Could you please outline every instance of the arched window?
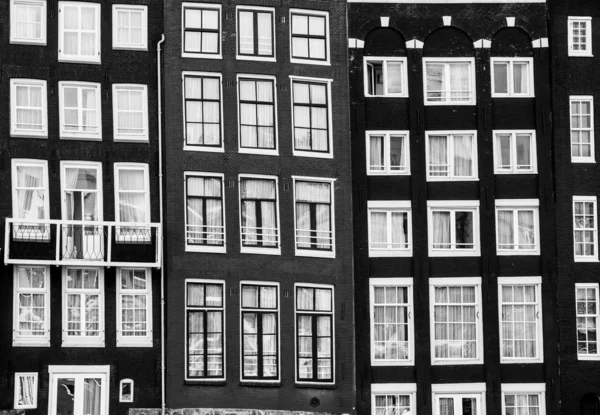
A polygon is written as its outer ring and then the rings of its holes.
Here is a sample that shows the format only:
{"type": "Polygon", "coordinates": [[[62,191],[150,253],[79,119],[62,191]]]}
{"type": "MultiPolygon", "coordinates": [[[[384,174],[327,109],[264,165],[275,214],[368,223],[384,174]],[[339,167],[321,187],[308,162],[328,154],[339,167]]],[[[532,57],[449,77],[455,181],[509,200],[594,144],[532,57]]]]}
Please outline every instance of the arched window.
{"type": "Polygon", "coordinates": [[[369,33],[365,40],[364,50],[365,96],[373,96],[404,97],[408,96],[407,73],[406,47],[404,37],[396,30],[389,28],[377,28],[369,33]]]}
{"type": "Polygon", "coordinates": [[[600,400],[599,396],[593,393],[589,393],[584,395],[581,399],[580,404],[580,415],[600,415],[600,400]]]}

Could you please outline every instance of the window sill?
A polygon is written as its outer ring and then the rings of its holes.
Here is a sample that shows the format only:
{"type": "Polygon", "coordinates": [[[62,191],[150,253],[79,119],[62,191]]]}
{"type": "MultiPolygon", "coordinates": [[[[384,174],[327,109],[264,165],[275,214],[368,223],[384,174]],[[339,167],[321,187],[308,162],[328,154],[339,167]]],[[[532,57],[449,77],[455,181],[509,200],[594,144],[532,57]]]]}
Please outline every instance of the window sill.
{"type": "Polygon", "coordinates": [[[149,348],[153,347],[153,342],[152,340],[148,341],[135,341],[137,342],[131,341],[117,340],[116,345],[117,347],[128,348],[149,348]]]}
{"type": "Polygon", "coordinates": [[[598,258],[592,258],[578,257],[574,257],[574,262],[579,263],[596,263],[600,262],[598,258]]]}
{"type": "Polygon", "coordinates": [[[595,158],[573,158],[572,156],[571,161],[571,163],[583,164],[584,163],[596,163],[595,158]]]}
{"type": "Polygon", "coordinates": [[[240,386],[253,387],[269,387],[278,388],[282,386],[281,381],[277,380],[278,381],[271,381],[249,380],[241,380],[239,384],[240,386]]]}
{"type": "Polygon", "coordinates": [[[321,159],[333,159],[333,155],[332,152],[325,153],[321,152],[317,152],[305,151],[294,150],[293,152],[293,156],[298,157],[323,158],[321,159]]]}
{"type": "Polygon", "coordinates": [[[105,346],[105,342],[104,340],[97,342],[94,343],[90,342],[80,342],[73,340],[63,340],[61,346],[61,347],[76,348],[104,348],[105,346]]]}
{"type": "Polygon", "coordinates": [[[224,149],[221,145],[221,147],[210,147],[198,145],[197,146],[193,145],[188,145],[184,144],[183,150],[186,151],[206,152],[217,153],[224,153],[224,149]]]}
{"type": "Polygon", "coordinates": [[[274,156],[278,156],[279,154],[278,150],[276,149],[259,149],[238,147],[238,152],[241,154],[252,154],[259,155],[274,156]]]}
{"type": "Polygon", "coordinates": [[[383,251],[375,251],[369,250],[369,257],[371,258],[386,257],[412,257],[413,253],[412,250],[404,251],[393,251],[391,250],[387,251],[381,250],[383,251]]]}
{"type": "Polygon", "coordinates": [[[537,170],[533,171],[505,171],[495,170],[494,173],[496,175],[528,175],[526,174],[533,175],[538,174],[537,170]]]}
{"type": "Polygon", "coordinates": [[[543,364],[544,362],[543,358],[529,359],[509,359],[511,360],[501,358],[500,363],[503,364],[543,364]]]}
{"type": "Polygon", "coordinates": [[[593,58],[595,56],[591,53],[580,53],[582,54],[576,53],[570,53],[569,52],[568,57],[574,57],[578,58],[583,57],[593,58]]]}
{"type": "Polygon", "coordinates": [[[188,252],[210,253],[226,253],[226,246],[209,247],[207,246],[194,246],[186,245],[185,247],[185,251],[188,252]]]}
{"type": "Polygon", "coordinates": [[[331,66],[329,60],[325,61],[309,59],[295,58],[290,58],[290,63],[307,64],[312,65],[327,66],[331,66]]]}
{"type": "Polygon", "coordinates": [[[47,43],[46,39],[40,40],[15,39],[11,38],[10,40],[10,44],[21,45],[41,46],[45,46],[48,44],[47,43]]]}
{"type": "Polygon", "coordinates": [[[428,176],[427,178],[427,182],[464,182],[475,181],[479,181],[478,177],[461,178],[447,177],[432,177],[428,176]]]}
{"type": "Polygon", "coordinates": [[[600,355],[577,355],[577,360],[582,361],[600,361],[600,355]]]}
{"type": "Polygon", "coordinates": [[[144,143],[148,144],[149,142],[148,136],[142,137],[131,137],[119,136],[115,135],[113,139],[115,143],[119,142],[134,143],[144,143]]]}
{"type": "Polygon", "coordinates": [[[526,95],[514,95],[506,94],[508,95],[500,94],[491,94],[491,97],[494,98],[499,98],[503,99],[506,98],[510,99],[527,98],[535,98],[535,95],[528,94],[526,95]]]}
{"type": "Polygon", "coordinates": [[[194,53],[190,53],[182,52],[181,56],[185,58],[204,59],[210,59],[221,60],[223,55],[219,54],[212,54],[194,53]]]}
{"type": "Polygon", "coordinates": [[[497,248],[497,256],[537,256],[541,255],[539,250],[531,251],[520,251],[502,250],[498,250],[497,248]]]}
{"type": "Polygon", "coordinates": [[[480,257],[480,252],[479,250],[466,252],[449,250],[447,251],[431,251],[431,249],[430,248],[428,255],[430,257],[480,257]]]}
{"type": "Polygon", "coordinates": [[[335,383],[331,383],[307,382],[305,383],[296,381],[295,386],[298,388],[315,389],[336,389],[336,387],[335,383]]]}
{"type": "Polygon", "coordinates": [[[453,366],[476,365],[482,365],[484,364],[483,359],[467,359],[463,361],[461,360],[446,360],[448,361],[434,360],[432,358],[432,366],[453,366]]]}
{"type": "Polygon", "coordinates": [[[295,253],[296,256],[303,257],[327,258],[335,258],[335,252],[329,251],[314,251],[306,249],[307,250],[296,248],[295,253]]]}
{"type": "Polygon", "coordinates": [[[410,171],[402,172],[383,172],[383,173],[371,171],[367,170],[367,176],[379,177],[396,176],[409,176],[411,175],[410,171]]]}
{"type": "Polygon", "coordinates": [[[207,379],[188,379],[184,380],[184,385],[192,385],[213,386],[223,386],[227,385],[227,381],[224,379],[219,380],[207,379]]]}
{"type": "Polygon", "coordinates": [[[148,51],[148,47],[146,46],[123,45],[114,45],[113,43],[112,48],[113,50],[124,51],[148,51]]]}
{"type": "Polygon", "coordinates": [[[49,339],[39,340],[41,339],[19,339],[17,340],[13,340],[13,342],[12,346],[15,347],[33,347],[37,348],[42,347],[50,347],[50,343],[49,339]]]}
{"type": "Polygon", "coordinates": [[[426,106],[474,106],[476,105],[476,101],[462,102],[429,102],[425,101],[424,104],[426,106]]]}
{"type": "Polygon", "coordinates": [[[84,141],[92,141],[101,142],[102,138],[101,134],[99,135],[87,135],[73,134],[65,135],[62,131],[59,136],[60,141],[61,140],[65,140],[84,141]]]}
{"type": "Polygon", "coordinates": [[[407,367],[414,366],[414,361],[410,360],[404,361],[378,361],[371,359],[371,366],[374,367],[385,367],[389,366],[400,367],[407,367]]]}
{"type": "Polygon", "coordinates": [[[245,247],[241,247],[240,252],[246,254],[270,255],[281,255],[281,251],[280,248],[263,248],[245,247]]]}
{"type": "Polygon", "coordinates": [[[25,138],[44,139],[48,139],[48,135],[47,132],[41,133],[30,133],[14,131],[11,131],[10,136],[12,138],[25,138]]]}
{"type": "Polygon", "coordinates": [[[100,58],[92,60],[81,59],[80,57],[70,57],[60,56],[59,54],[58,61],[61,63],[65,63],[84,64],[88,64],[101,65],[101,60],[100,58]]]}
{"type": "Polygon", "coordinates": [[[263,57],[256,55],[258,56],[240,55],[236,55],[236,59],[238,60],[249,61],[257,61],[272,62],[276,62],[276,57],[263,57]]]}
{"type": "Polygon", "coordinates": [[[377,95],[373,95],[365,93],[365,98],[407,98],[409,97],[408,94],[397,94],[377,95]]]}

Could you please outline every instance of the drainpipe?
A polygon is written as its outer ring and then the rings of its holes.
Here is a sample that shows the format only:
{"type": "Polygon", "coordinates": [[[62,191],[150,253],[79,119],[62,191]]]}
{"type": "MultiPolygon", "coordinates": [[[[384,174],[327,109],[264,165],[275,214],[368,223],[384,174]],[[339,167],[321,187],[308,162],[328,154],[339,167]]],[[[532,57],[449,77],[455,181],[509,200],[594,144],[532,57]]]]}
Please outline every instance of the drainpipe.
{"type": "Polygon", "coordinates": [[[163,222],[164,218],[163,205],[163,165],[162,142],[162,90],[161,67],[161,46],[165,39],[165,35],[161,33],[161,39],[157,44],[157,79],[158,101],[158,134],[159,192],[159,212],[160,230],[161,248],[159,253],[161,266],[160,270],[161,300],[160,298],[161,310],[161,415],[165,415],[166,410],[165,387],[165,290],[165,275],[164,252],[164,229],[163,222]]]}

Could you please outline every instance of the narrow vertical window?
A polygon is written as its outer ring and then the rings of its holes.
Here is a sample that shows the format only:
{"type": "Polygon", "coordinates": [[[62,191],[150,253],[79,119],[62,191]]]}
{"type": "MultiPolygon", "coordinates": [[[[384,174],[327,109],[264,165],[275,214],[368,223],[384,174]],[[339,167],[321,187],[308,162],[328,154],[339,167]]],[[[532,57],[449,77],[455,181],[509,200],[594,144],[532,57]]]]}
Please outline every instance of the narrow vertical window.
{"type": "Polygon", "coordinates": [[[238,77],[239,95],[239,121],[240,151],[247,152],[265,152],[265,154],[276,154],[277,148],[276,125],[275,92],[275,79],[247,77],[241,76],[238,77]]]}
{"type": "Polygon", "coordinates": [[[319,251],[331,254],[334,250],[334,231],[332,219],[332,203],[333,199],[332,190],[332,182],[307,181],[299,179],[295,179],[295,209],[296,255],[318,255],[319,251]]]}
{"type": "Polygon", "coordinates": [[[63,61],[85,63],[100,63],[101,59],[100,36],[101,36],[100,13],[101,5],[96,3],[69,1],[59,1],[59,36],[58,45],[59,49],[58,57],[59,61],[63,61]]]}
{"type": "Polygon", "coordinates": [[[113,84],[113,107],[114,139],[126,141],[148,141],[149,137],[148,130],[148,106],[147,85],[123,84],[113,84]]]}
{"type": "Polygon", "coordinates": [[[122,379],[119,384],[119,402],[134,402],[134,381],[130,379],[122,379]]]}
{"type": "Polygon", "coordinates": [[[330,115],[330,86],[328,82],[315,82],[298,78],[292,78],[292,94],[294,151],[295,155],[299,155],[311,157],[326,157],[331,156],[330,115]]]}
{"type": "Polygon", "coordinates": [[[186,250],[198,250],[216,252],[225,252],[225,230],[223,190],[222,176],[218,177],[212,176],[196,176],[191,174],[186,176],[186,250]]]}
{"type": "Polygon", "coordinates": [[[182,3],[183,35],[182,56],[187,57],[213,58],[221,58],[221,5],[204,3],[182,3]]]}
{"type": "Polygon", "coordinates": [[[185,126],[185,143],[184,148],[189,150],[194,149],[206,151],[223,151],[222,136],[221,112],[221,77],[216,75],[193,73],[185,73],[183,79],[185,110],[184,118],[185,126]]]}
{"type": "Polygon", "coordinates": [[[47,241],[50,237],[50,229],[48,225],[41,225],[37,221],[49,219],[48,178],[47,161],[43,160],[12,159],[12,188],[13,192],[12,203],[13,203],[12,210],[13,218],[24,221],[13,223],[12,235],[14,239],[32,241],[47,241]]]}
{"type": "Polygon", "coordinates": [[[60,125],[60,138],[89,139],[102,140],[102,123],[100,89],[100,84],[96,83],[70,82],[59,82],[60,125]]]}
{"type": "Polygon", "coordinates": [[[408,132],[400,131],[381,132],[375,131],[367,131],[367,149],[366,153],[367,157],[367,175],[406,175],[410,174],[410,155],[409,146],[410,142],[408,132]]]}
{"type": "Polygon", "coordinates": [[[593,56],[592,45],[592,17],[568,17],[568,47],[569,45],[568,54],[570,56],[593,56]]]}
{"type": "Polygon", "coordinates": [[[42,137],[47,138],[48,134],[47,107],[47,94],[46,81],[42,80],[26,79],[11,79],[10,83],[11,87],[11,136],[21,136],[42,137]]]}
{"type": "MultiPolygon", "coordinates": [[[[148,165],[140,163],[114,163],[115,173],[115,195],[116,221],[127,223],[150,223],[150,199],[148,169],[148,165]]],[[[116,229],[116,240],[121,242],[126,241],[134,243],[147,242],[151,241],[151,228],[144,226],[127,225],[129,226],[118,226],[116,229]]]]}
{"type": "Polygon", "coordinates": [[[291,33],[291,62],[295,63],[324,64],[329,64],[329,16],[328,12],[296,9],[290,9],[291,33]]]}
{"type": "Polygon", "coordinates": [[[15,381],[14,388],[15,392],[14,397],[14,409],[33,409],[37,408],[38,380],[38,373],[34,372],[29,373],[15,373],[15,381]]]}
{"type": "Polygon", "coordinates": [[[573,196],[573,222],[574,258],[576,262],[594,261],[598,260],[597,205],[597,200],[596,196],[573,196]]]}
{"type": "Polygon", "coordinates": [[[595,163],[594,123],[593,96],[570,96],[570,105],[571,149],[571,161],[575,163],[579,162],[586,163],[595,163]]]}
{"type": "Polygon", "coordinates": [[[237,59],[261,59],[270,58],[274,59],[275,55],[274,46],[274,19],[275,11],[273,8],[261,7],[247,7],[237,6],[237,13],[238,47],[237,52],[237,59]]]}
{"type": "Polygon", "coordinates": [[[259,248],[250,252],[260,252],[260,248],[271,249],[279,249],[278,209],[277,196],[277,180],[274,178],[260,177],[245,177],[241,176],[240,182],[241,224],[241,230],[242,252],[244,252],[244,248],[259,248]]]}
{"type": "Polygon", "coordinates": [[[117,271],[117,347],[149,347],[153,345],[152,330],[152,283],[150,269],[119,268],[117,271]]]}
{"type": "Polygon", "coordinates": [[[477,145],[475,132],[457,132],[450,134],[431,132],[426,133],[427,165],[427,181],[475,180],[478,180],[477,153],[477,145]]]}
{"type": "Polygon", "coordinates": [[[148,6],[143,6],[120,4],[115,4],[112,9],[113,45],[113,49],[138,50],[147,50],[147,43],[148,39],[147,28],[147,18],[148,6]]]}
{"type": "Polygon", "coordinates": [[[10,7],[10,20],[11,24],[10,35],[10,42],[16,44],[22,44],[45,45],[47,36],[46,29],[47,23],[46,0],[11,0],[10,7]]]}
{"type": "Polygon", "coordinates": [[[50,287],[49,268],[32,266],[14,266],[14,273],[13,345],[14,346],[37,346],[46,347],[50,346],[50,287]]]}
{"type": "Polygon", "coordinates": [[[598,345],[597,329],[599,321],[599,301],[598,284],[590,283],[588,284],[576,284],[576,323],[577,345],[577,354],[579,360],[593,359],[594,360],[600,358],[600,352],[598,345]]]}

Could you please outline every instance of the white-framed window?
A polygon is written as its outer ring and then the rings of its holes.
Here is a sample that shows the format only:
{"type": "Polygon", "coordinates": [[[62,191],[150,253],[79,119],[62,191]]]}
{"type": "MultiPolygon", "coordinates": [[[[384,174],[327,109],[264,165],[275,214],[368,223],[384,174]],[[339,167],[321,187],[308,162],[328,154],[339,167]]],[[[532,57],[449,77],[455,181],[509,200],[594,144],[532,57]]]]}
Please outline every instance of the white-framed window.
{"type": "Polygon", "coordinates": [[[497,255],[540,255],[539,199],[496,199],[496,239],[497,255]]]}
{"type": "Polygon", "coordinates": [[[15,219],[23,220],[23,222],[13,224],[13,228],[12,235],[14,239],[33,241],[47,241],[50,237],[50,231],[49,226],[36,224],[37,221],[49,219],[49,205],[48,162],[45,160],[23,159],[13,159],[11,163],[12,193],[12,214],[15,219]],[[31,223],[24,222],[31,219],[31,223]]]}
{"type": "Polygon", "coordinates": [[[223,112],[222,103],[222,78],[220,73],[194,72],[186,72],[182,73],[183,81],[184,117],[184,150],[206,151],[213,152],[223,152],[223,129],[222,116],[223,112]]]}
{"type": "Polygon", "coordinates": [[[408,131],[366,131],[366,137],[367,175],[410,175],[410,143],[408,131]]]}
{"type": "Polygon", "coordinates": [[[574,258],[575,262],[585,262],[589,261],[594,262],[598,262],[598,236],[597,213],[597,196],[573,196],[573,224],[574,258]]]}
{"type": "Polygon", "coordinates": [[[428,220],[429,256],[433,257],[438,256],[480,256],[479,217],[479,201],[473,200],[468,201],[428,201],[428,220]]]}
{"type": "Polygon", "coordinates": [[[221,280],[186,279],[186,329],[185,333],[186,345],[186,365],[185,380],[225,380],[225,331],[225,321],[224,317],[225,303],[224,291],[225,287],[225,282],[221,280]]]}
{"type": "Polygon", "coordinates": [[[241,252],[267,254],[280,254],[280,235],[279,226],[280,222],[278,205],[279,207],[278,180],[277,176],[249,175],[239,175],[241,252]]]}
{"type": "Polygon", "coordinates": [[[273,155],[278,155],[277,136],[278,129],[277,122],[276,78],[272,76],[245,75],[237,75],[239,115],[239,152],[273,155]]]}
{"type": "Polygon", "coordinates": [[[221,5],[213,3],[197,3],[183,2],[182,7],[182,56],[192,58],[204,58],[221,59],[222,55],[221,48],[221,5]]]}
{"type": "Polygon", "coordinates": [[[241,288],[241,307],[240,311],[241,323],[241,381],[261,381],[278,382],[280,377],[279,312],[279,283],[243,281],[239,283],[241,288]]]}
{"type": "Polygon", "coordinates": [[[27,79],[10,79],[11,95],[11,136],[41,137],[48,138],[47,101],[47,84],[45,80],[27,79]]]}
{"type": "Polygon", "coordinates": [[[546,388],[544,383],[523,383],[519,384],[513,383],[501,383],[502,401],[502,415],[546,415],[545,404],[545,390],[546,388]]]}
{"type": "Polygon", "coordinates": [[[40,347],[50,347],[50,271],[48,266],[14,266],[13,326],[13,346],[40,347]]]}
{"type": "Polygon", "coordinates": [[[105,342],[104,319],[104,272],[102,268],[85,268],[63,267],[63,299],[63,324],[62,347],[104,347],[105,342]]]}
{"type": "Polygon", "coordinates": [[[68,82],[60,81],[59,86],[60,124],[60,139],[70,139],[68,138],[98,140],[102,140],[102,120],[100,83],[78,82],[68,82]]]}
{"type": "Polygon", "coordinates": [[[426,147],[427,181],[447,181],[470,180],[478,180],[477,134],[476,131],[430,131],[426,133],[426,147]]]}
{"type": "Polygon", "coordinates": [[[423,58],[424,82],[424,89],[425,105],[475,105],[476,101],[475,90],[475,69],[474,58],[423,58]]]}
{"type": "Polygon", "coordinates": [[[414,342],[413,297],[413,278],[369,278],[370,296],[371,360],[371,366],[401,366],[414,364],[414,342]]]}
{"type": "Polygon", "coordinates": [[[383,415],[410,414],[416,414],[416,384],[402,383],[391,384],[387,383],[384,384],[371,384],[371,414],[383,415]]]}
{"type": "MultiPolygon", "coordinates": [[[[149,180],[149,166],[145,163],[120,163],[114,163],[115,191],[115,214],[116,222],[129,223],[147,223],[151,222],[149,180]]],[[[149,242],[151,239],[151,229],[146,226],[127,225],[127,226],[117,226],[115,236],[117,241],[126,241],[134,243],[149,242]]]]}
{"type": "Polygon", "coordinates": [[[131,379],[122,379],[119,384],[119,402],[125,402],[130,403],[134,402],[134,381],[131,379]]]}
{"type": "Polygon", "coordinates": [[[226,253],[225,215],[225,204],[223,182],[223,174],[192,172],[186,172],[184,176],[185,182],[186,228],[186,251],[207,252],[226,253]]]}
{"type": "Polygon", "coordinates": [[[380,96],[385,97],[408,97],[407,66],[407,57],[370,57],[364,57],[364,85],[365,89],[364,93],[366,97],[380,96]]]}
{"type": "Polygon", "coordinates": [[[237,18],[237,59],[244,60],[256,60],[275,61],[275,9],[271,7],[245,6],[236,6],[237,18]]]}
{"type": "Polygon", "coordinates": [[[148,12],[148,6],[144,5],[120,4],[114,4],[112,7],[112,20],[113,34],[112,45],[113,49],[134,50],[148,50],[147,16],[148,12]]]}
{"type": "Polygon", "coordinates": [[[412,256],[412,232],[411,201],[368,201],[368,218],[369,240],[369,257],[387,257],[408,256],[412,256]]]}
{"type": "Polygon", "coordinates": [[[59,61],[82,63],[94,63],[99,64],[101,61],[101,23],[100,18],[101,6],[99,3],[95,3],[72,1],[59,1],[59,22],[58,57],[59,61]]]}
{"type": "Polygon", "coordinates": [[[114,136],[114,141],[142,141],[147,142],[149,138],[148,115],[148,105],[147,86],[136,84],[113,84],[113,114],[114,136]]]}
{"type": "Polygon", "coordinates": [[[10,0],[10,43],[15,44],[23,44],[46,45],[47,29],[47,17],[46,0],[10,0]]]}
{"type": "Polygon", "coordinates": [[[117,268],[117,347],[150,347],[153,345],[152,292],[152,281],[150,269],[144,268],[117,268]]]}
{"type": "Polygon", "coordinates": [[[598,346],[598,334],[597,329],[600,317],[599,304],[600,304],[598,283],[575,283],[576,305],[576,326],[577,356],[578,360],[600,360],[600,350],[598,346]]]}
{"type": "Polygon", "coordinates": [[[291,8],[290,13],[290,63],[301,63],[317,65],[330,65],[330,55],[329,16],[329,12],[323,11],[300,9],[291,8]]]}
{"type": "Polygon", "coordinates": [[[431,341],[431,357],[432,365],[450,365],[483,364],[483,325],[480,313],[482,308],[481,297],[481,277],[462,277],[460,278],[431,278],[429,283],[430,291],[431,341]]]}
{"type": "Polygon", "coordinates": [[[292,100],[293,155],[298,156],[329,158],[333,158],[332,139],[331,96],[331,80],[304,77],[290,76],[292,100]]]}
{"type": "Polygon", "coordinates": [[[294,207],[295,225],[295,256],[327,257],[331,258],[335,257],[335,231],[334,187],[335,179],[320,178],[297,176],[292,176],[294,183],[294,197],[295,203],[294,207]]]}
{"type": "Polygon", "coordinates": [[[432,384],[432,393],[433,415],[486,415],[486,387],[485,383],[458,383],[456,384],[432,384]]]}
{"type": "Polygon", "coordinates": [[[493,143],[494,153],[494,174],[537,174],[537,156],[536,137],[535,130],[494,130],[494,139],[493,143]]]}
{"type": "Polygon", "coordinates": [[[568,16],[568,56],[593,56],[592,43],[592,17],[576,17],[568,16]]]}
{"type": "Polygon", "coordinates": [[[33,409],[37,408],[38,380],[38,372],[15,372],[14,395],[14,409],[33,409]]]}
{"type": "Polygon", "coordinates": [[[569,96],[570,110],[570,123],[571,145],[571,161],[574,163],[595,163],[595,153],[594,111],[593,96],[569,96]]]}
{"type": "Polygon", "coordinates": [[[517,57],[519,58],[497,57],[491,57],[491,63],[492,69],[491,73],[492,79],[492,97],[534,97],[533,58],[517,57]]]}
{"type": "Polygon", "coordinates": [[[543,363],[542,296],[541,292],[542,278],[538,277],[498,277],[498,284],[500,327],[500,363],[543,363]]]}
{"type": "Polygon", "coordinates": [[[109,406],[110,366],[73,366],[69,365],[57,366],[50,365],[48,369],[49,375],[49,398],[48,415],[73,414],[109,415],[109,406]]]}
{"type": "Polygon", "coordinates": [[[295,296],[296,366],[296,383],[308,383],[331,384],[335,383],[335,375],[334,356],[335,352],[334,287],[330,285],[322,285],[303,283],[294,284],[295,296]]]}

